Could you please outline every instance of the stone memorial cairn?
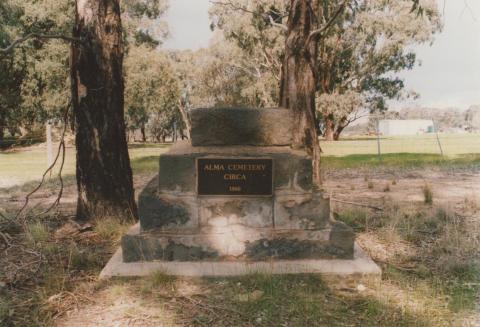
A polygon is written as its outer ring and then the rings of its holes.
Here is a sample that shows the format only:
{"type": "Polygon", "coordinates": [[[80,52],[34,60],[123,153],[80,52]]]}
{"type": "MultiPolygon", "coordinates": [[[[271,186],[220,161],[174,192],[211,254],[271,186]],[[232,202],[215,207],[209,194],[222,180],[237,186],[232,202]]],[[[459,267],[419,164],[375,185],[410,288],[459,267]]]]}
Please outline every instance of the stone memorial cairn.
{"type": "Polygon", "coordinates": [[[203,261],[214,262],[316,259],[352,259],[354,252],[354,234],[351,228],[331,218],[329,199],[313,186],[311,157],[304,151],[291,149],[292,133],[292,114],[290,110],[277,109],[210,108],[192,110],[190,114],[191,122],[191,140],[187,142],[177,142],[167,153],[160,155],[160,173],[146,187],[139,196],[140,227],[124,236],[121,244],[124,262],[153,261],[203,261]]]}

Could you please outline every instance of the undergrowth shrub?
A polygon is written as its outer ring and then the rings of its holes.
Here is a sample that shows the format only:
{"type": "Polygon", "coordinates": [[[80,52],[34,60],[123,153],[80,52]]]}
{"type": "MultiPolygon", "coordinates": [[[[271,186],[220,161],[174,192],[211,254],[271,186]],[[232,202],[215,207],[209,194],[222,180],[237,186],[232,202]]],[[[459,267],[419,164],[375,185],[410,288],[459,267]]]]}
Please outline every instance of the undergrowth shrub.
{"type": "Polygon", "coordinates": [[[424,203],[427,204],[432,204],[433,202],[433,193],[430,186],[427,184],[426,183],[423,187],[424,203]]]}

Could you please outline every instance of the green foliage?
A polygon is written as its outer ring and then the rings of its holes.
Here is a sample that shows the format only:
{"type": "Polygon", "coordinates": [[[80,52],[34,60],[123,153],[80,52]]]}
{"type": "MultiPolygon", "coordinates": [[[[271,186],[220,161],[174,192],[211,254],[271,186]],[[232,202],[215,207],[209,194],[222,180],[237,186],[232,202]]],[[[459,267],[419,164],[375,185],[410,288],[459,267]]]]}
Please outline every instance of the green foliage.
{"type": "MultiPolygon", "coordinates": [[[[16,110],[21,103],[21,86],[24,75],[24,59],[22,55],[16,56],[9,56],[0,54],[0,144],[3,140],[7,129],[14,135],[16,131],[15,127],[21,118],[21,114],[16,110]]],[[[4,48],[10,44],[17,34],[18,24],[18,20],[21,15],[21,8],[15,5],[10,1],[2,1],[0,4],[0,47],[4,48]]]]}
{"type": "MultiPolygon", "coordinates": [[[[59,120],[64,109],[69,102],[70,94],[69,67],[69,44],[62,40],[40,40],[34,39],[23,43],[10,53],[0,57],[0,140],[5,133],[5,127],[11,127],[9,131],[11,135],[25,133],[18,128],[24,127],[28,132],[48,120],[59,120]]],[[[67,0],[5,0],[0,3],[0,46],[5,47],[18,37],[30,33],[70,35],[73,27],[75,2],[67,0]]],[[[123,23],[127,47],[133,55],[138,55],[139,51],[148,50],[148,63],[154,62],[152,49],[156,48],[168,34],[166,23],[159,19],[168,9],[166,0],[127,0],[121,2],[123,23]]],[[[141,112],[145,106],[145,101],[152,101],[158,85],[158,80],[150,85],[148,90],[138,87],[146,91],[134,100],[139,103],[132,104],[127,102],[130,115],[136,124],[144,125],[145,115],[141,112]],[[150,93],[145,98],[145,92],[150,93]]],[[[162,104],[169,107],[165,116],[171,120],[171,103],[165,104],[166,99],[162,104]]],[[[146,77],[152,77],[152,70],[145,69],[140,73],[147,73],[146,77]]],[[[167,78],[163,82],[176,87],[171,78],[167,78]]],[[[135,60],[127,56],[126,65],[135,60]]],[[[154,112],[159,113],[158,108],[152,108],[154,112]]],[[[159,78],[166,78],[162,74],[159,78]]]]}
{"type": "Polygon", "coordinates": [[[47,228],[44,223],[43,223],[39,221],[35,221],[37,222],[33,222],[28,225],[28,235],[27,235],[29,240],[35,243],[45,241],[49,238],[49,233],[47,228]]]}
{"type": "MultiPolygon", "coordinates": [[[[319,78],[317,86],[317,109],[320,122],[331,121],[339,134],[355,117],[354,113],[366,107],[371,111],[383,111],[387,109],[386,99],[405,97],[412,95],[403,91],[404,83],[395,73],[413,68],[416,62],[415,53],[411,51],[411,45],[432,41],[432,35],[441,28],[440,17],[434,0],[423,1],[420,8],[417,0],[407,0],[393,1],[375,0],[366,2],[352,1],[339,16],[328,30],[319,37],[317,74],[319,78]],[[412,15],[412,10],[426,12],[427,15],[412,15]]],[[[259,2],[235,0],[214,3],[210,11],[212,27],[221,30],[226,40],[239,49],[241,53],[237,60],[240,66],[252,73],[254,83],[262,81],[263,89],[256,84],[252,84],[252,91],[264,95],[260,104],[267,106],[278,102],[278,84],[284,52],[288,7],[288,1],[272,0],[259,2]]],[[[323,1],[318,22],[326,22],[330,20],[343,1],[323,1]]]]}
{"type": "Polygon", "coordinates": [[[209,11],[212,22],[212,28],[223,31],[224,40],[220,40],[225,48],[230,48],[232,59],[227,61],[228,66],[239,74],[246,81],[241,91],[244,101],[247,100],[248,105],[265,107],[278,106],[279,94],[279,83],[281,75],[281,68],[285,45],[285,37],[282,29],[272,24],[271,20],[276,24],[286,23],[287,2],[282,0],[256,1],[247,1],[236,0],[219,3],[214,3],[209,11]]]}
{"type": "Polygon", "coordinates": [[[166,12],[168,8],[168,0],[126,0],[121,1],[122,19],[123,27],[125,31],[127,42],[136,46],[143,45],[147,46],[151,48],[155,48],[163,43],[164,39],[168,36],[168,28],[166,22],[160,19],[166,12]]]}
{"type": "MultiPolygon", "coordinates": [[[[399,71],[412,69],[416,63],[416,56],[412,49],[411,45],[431,42],[433,34],[441,28],[440,15],[435,1],[424,1],[421,9],[429,12],[426,16],[412,14],[412,0],[390,1],[377,0],[365,2],[355,2],[349,6],[320,40],[319,67],[320,85],[317,109],[323,120],[331,119],[339,133],[350,122],[352,114],[366,107],[371,112],[381,112],[388,109],[386,100],[405,98],[416,94],[404,92],[404,82],[396,75],[399,71]]],[[[340,1],[331,1],[327,13],[332,12],[340,1]]]]}
{"type": "Polygon", "coordinates": [[[177,79],[173,71],[170,59],[162,53],[144,45],[130,48],[128,55],[125,60],[125,108],[127,129],[131,131],[147,128],[156,141],[158,141],[167,134],[171,134],[175,121],[178,125],[178,128],[183,128],[181,116],[178,107],[180,99],[180,91],[177,79]]]}

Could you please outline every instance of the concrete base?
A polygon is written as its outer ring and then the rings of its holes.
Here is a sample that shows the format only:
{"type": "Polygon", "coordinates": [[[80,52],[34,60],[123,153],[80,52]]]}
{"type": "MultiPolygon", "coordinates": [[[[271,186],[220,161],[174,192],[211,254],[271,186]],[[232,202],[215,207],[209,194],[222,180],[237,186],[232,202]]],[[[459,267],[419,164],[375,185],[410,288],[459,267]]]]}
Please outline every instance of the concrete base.
{"type": "Polygon", "coordinates": [[[122,250],[119,248],[104,268],[100,274],[100,279],[106,279],[111,277],[130,276],[147,276],[157,271],[160,271],[170,275],[196,277],[216,277],[244,275],[258,272],[270,274],[298,274],[309,273],[340,277],[363,278],[372,278],[376,279],[381,277],[381,270],[365,252],[355,243],[354,259],[317,259],[299,260],[243,261],[189,261],[185,262],[171,261],[157,261],[124,263],[122,259],[122,250]]]}

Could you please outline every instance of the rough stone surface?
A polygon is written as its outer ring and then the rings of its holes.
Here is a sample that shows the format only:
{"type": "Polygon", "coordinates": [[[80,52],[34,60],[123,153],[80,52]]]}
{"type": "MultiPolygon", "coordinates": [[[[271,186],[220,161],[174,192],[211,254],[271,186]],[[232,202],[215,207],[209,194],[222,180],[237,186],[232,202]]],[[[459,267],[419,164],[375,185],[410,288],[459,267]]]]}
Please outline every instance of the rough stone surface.
{"type": "Polygon", "coordinates": [[[234,225],[241,225],[251,227],[264,228],[273,226],[273,215],[272,206],[273,200],[270,198],[219,198],[202,198],[199,205],[200,211],[199,218],[200,226],[223,227],[234,225]]]}
{"type": "Polygon", "coordinates": [[[312,173],[311,158],[303,151],[297,150],[293,150],[288,147],[266,147],[244,146],[218,147],[193,147],[186,142],[178,142],[167,153],[160,155],[159,191],[180,194],[184,193],[192,195],[196,193],[196,159],[214,157],[223,158],[272,158],[274,163],[273,172],[274,178],[273,182],[274,190],[280,191],[297,192],[305,193],[311,191],[312,187],[312,173]]]}
{"type": "Polygon", "coordinates": [[[285,109],[268,109],[264,108],[260,109],[238,108],[199,108],[190,111],[191,125],[191,141],[193,146],[202,145],[252,145],[259,146],[282,145],[290,145],[292,141],[292,114],[291,110],[285,109]]]}
{"type": "Polygon", "coordinates": [[[277,195],[275,198],[275,214],[274,223],[276,229],[322,229],[327,227],[330,216],[330,204],[329,199],[325,199],[319,194],[308,194],[306,195],[277,195]]]}
{"type": "Polygon", "coordinates": [[[239,225],[230,225],[223,227],[205,227],[198,230],[188,230],[140,232],[130,233],[122,237],[122,246],[124,258],[128,262],[141,260],[146,261],[155,260],[194,261],[207,259],[250,260],[285,259],[314,258],[345,258],[351,255],[345,251],[334,247],[329,240],[330,230],[297,230],[279,231],[269,228],[250,228],[239,225]]]}
{"type": "MultiPolygon", "coordinates": [[[[354,245],[354,255],[352,259],[305,259],[254,261],[224,261],[216,260],[188,261],[156,261],[124,262],[122,254],[122,248],[118,249],[102,271],[100,275],[101,279],[119,276],[148,276],[157,271],[172,275],[198,277],[211,276],[211,277],[234,276],[256,273],[277,274],[296,274],[307,273],[322,274],[325,278],[332,279],[337,282],[369,280],[381,280],[381,270],[358,245],[354,245]]],[[[138,225],[132,228],[138,233],[138,225]]]]}
{"type": "Polygon", "coordinates": [[[335,258],[350,259],[354,254],[354,234],[352,229],[342,223],[333,222],[330,218],[330,201],[313,190],[311,157],[303,150],[291,149],[290,111],[281,109],[249,109],[235,108],[227,109],[215,108],[193,110],[191,114],[192,122],[192,142],[177,142],[167,153],[160,155],[160,174],[149,182],[139,196],[140,227],[122,238],[123,261],[128,262],[146,262],[158,260],[164,262],[242,261],[240,262],[335,258]],[[267,158],[273,160],[273,194],[265,197],[241,196],[210,196],[197,194],[197,162],[198,158],[267,158]]]}
{"type": "Polygon", "coordinates": [[[246,257],[253,260],[278,259],[302,259],[323,258],[334,257],[328,250],[328,243],[311,240],[303,240],[284,238],[277,238],[275,239],[260,239],[247,246],[246,253],[246,257]]]}
{"type": "Polygon", "coordinates": [[[163,229],[168,228],[190,228],[198,226],[198,215],[196,198],[190,197],[179,197],[164,195],[160,197],[156,190],[158,183],[158,178],[154,177],[144,189],[139,196],[138,207],[140,222],[142,230],[157,228],[163,229]]]}
{"type": "Polygon", "coordinates": [[[171,239],[164,239],[155,237],[151,237],[148,235],[141,236],[137,235],[130,235],[126,234],[122,239],[123,258],[124,262],[147,261],[157,260],[170,261],[193,261],[216,258],[219,255],[215,252],[206,250],[200,246],[190,245],[175,242],[171,239]]]}
{"type": "Polygon", "coordinates": [[[195,178],[196,166],[195,156],[186,154],[172,155],[168,153],[160,155],[159,162],[160,171],[165,173],[159,173],[158,184],[160,186],[160,190],[165,191],[181,193],[194,193],[196,189],[196,182],[195,178]]]}
{"type": "Polygon", "coordinates": [[[341,257],[353,257],[354,250],[354,246],[355,234],[352,228],[342,222],[337,221],[333,225],[331,230],[329,239],[330,247],[330,252],[337,255],[341,257]]]}

